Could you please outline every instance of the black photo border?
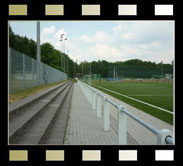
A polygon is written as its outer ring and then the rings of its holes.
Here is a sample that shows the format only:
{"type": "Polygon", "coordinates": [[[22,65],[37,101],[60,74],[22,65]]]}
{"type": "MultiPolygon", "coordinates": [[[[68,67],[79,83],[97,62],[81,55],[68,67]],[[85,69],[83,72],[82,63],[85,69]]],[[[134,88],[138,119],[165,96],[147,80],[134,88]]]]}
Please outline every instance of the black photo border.
{"type": "Polygon", "coordinates": [[[19,20],[58,20],[60,21],[65,20],[76,20],[80,21],[85,20],[104,20],[106,21],[117,20],[168,20],[175,21],[175,57],[177,53],[177,35],[176,31],[177,27],[177,21],[176,0],[101,0],[6,0],[1,7],[0,34],[0,62],[1,74],[0,80],[1,86],[0,94],[1,92],[0,109],[0,127],[1,125],[0,140],[1,145],[0,154],[0,165],[9,166],[69,166],[74,165],[88,166],[92,165],[101,166],[110,165],[115,166],[122,165],[126,166],[130,165],[147,166],[145,165],[164,166],[181,165],[183,162],[183,153],[182,142],[183,134],[182,113],[180,108],[174,103],[177,110],[175,113],[175,145],[152,145],[154,146],[146,145],[117,145],[113,146],[103,145],[104,146],[92,145],[78,146],[68,145],[53,146],[51,145],[45,146],[29,145],[8,145],[8,132],[7,134],[8,123],[7,119],[8,113],[8,51],[8,21],[19,20]],[[8,4],[28,4],[28,12],[27,16],[8,16],[8,4]],[[45,151],[50,149],[51,150],[65,150],[65,160],[62,162],[49,162],[45,160],[45,151]],[[45,10],[44,8],[45,4],[64,4],[64,16],[45,16],[45,10]],[[155,16],[154,11],[154,4],[170,4],[174,6],[174,11],[173,16],[155,16]],[[9,161],[9,150],[21,150],[28,150],[29,154],[29,160],[25,162],[15,162],[9,161]],[[81,4],[100,4],[100,16],[81,16],[81,4]],[[137,16],[118,16],[118,4],[137,4],[137,16]],[[118,161],[118,150],[138,150],[138,161],[118,161]],[[101,150],[101,161],[86,162],[82,161],[82,150],[88,150],[101,150]],[[174,150],[174,161],[155,161],[155,150],[174,150]]]}

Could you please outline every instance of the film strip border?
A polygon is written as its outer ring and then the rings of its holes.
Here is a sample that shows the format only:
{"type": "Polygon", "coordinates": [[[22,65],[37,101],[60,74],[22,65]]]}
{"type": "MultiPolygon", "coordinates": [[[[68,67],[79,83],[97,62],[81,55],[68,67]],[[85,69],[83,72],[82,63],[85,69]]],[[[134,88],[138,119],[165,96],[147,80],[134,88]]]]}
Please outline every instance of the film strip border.
{"type": "Polygon", "coordinates": [[[134,18],[143,17],[147,19],[149,17],[154,18],[163,17],[167,17],[170,19],[175,16],[175,5],[174,1],[167,0],[165,4],[165,1],[149,1],[145,3],[139,2],[135,0],[121,1],[114,0],[114,2],[108,3],[101,0],[92,2],[90,1],[76,1],[75,3],[68,0],[68,2],[60,0],[61,1],[43,1],[40,3],[34,3],[31,1],[25,2],[27,1],[10,1],[8,4],[8,14],[12,19],[16,16],[23,16],[24,19],[28,17],[45,18],[52,18],[56,17],[61,19],[65,17],[85,18],[92,15],[92,18],[100,18],[104,17],[117,18],[123,18],[125,17],[130,18],[130,17],[134,18]]]}
{"type": "MultiPolygon", "coordinates": [[[[145,3],[135,1],[116,1],[118,0],[111,1],[111,4],[98,1],[80,1],[73,3],[74,2],[58,1],[42,1],[42,3],[33,4],[31,1],[15,0],[17,1],[8,1],[8,10],[7,15],[12,19],[16,18],[25,19],[29,19],[29,16],[34,19],[43,18],[47,19],[70,18],[70,17],[78,19],[85,18],[99,18],[109,17],[113,19],[116,18],[122,19],[126,17],[127,19],[142,18],[149,19],[153,18],[154,19],[162,18],[174,19],[175,13],[175,6],[174,1],[158,1],[150,2],[149,0],[145,3]]],[[[110,160],[112,164],[113,161],[115,165],[119,165],[122,162],[138,162],[140,163],[145,161],[149,163],[150,161],[157,163],[162,162],[166,163],[175,161],[176,155],[176,150],[173,150],[174,147],[166,147],[158,148],[157,150],[153,147],[138,147],[133,149],[129,145],[129,148],[121,148],[121,150],[116,150],[118,149],[112,147],[108,149],[104,147],[96,149],[91,147],[91,148],[84,151],[85,147],[75,148],[71,147],[67,149],[68,148],[61,148],[56,150],[52,149],[45,150],[40,147],[31,147],[28,151],[26,147],[22,150],[17,150],[21,148],[14,147],[6,153],[8,165],[34,165],[31,163],[39,163],[42,165],[52,165],[56,162],[63,163],[72,161],[73,162],[90,162],[94,161],[102,164],[106,163],[110,160]],[[34,160],[38,158],[40,160],[34,160]]]]}
{"type": "MultiPolygon", "coordinates": [[[[24,4],[9,4],[9,15],[12,16],[24,16],[28,15],[28,5],[24,4]]],[[[129,5],[125,4],[122,4],[118,5],[118,16],[136,16],[137,14],[137,5],[135,4],[131,4],[129,5]]],[[[53,5],[45,5],[45,15],[48,16],[63,16],[64,14],[64,6],[63,4],[59,4],[55,5],[51,4],[53,5]]],[[[91,5],[82,5],[81,8],[81,15],[84,16],[100,16],[100,5],[95,5],[89,4],[91,5]]],[[[163,15],[164,16],[168,15],[169,16],[173,16],[173,5],[164,5],[160,4],[158,5],[154,5],[154,15],[157,16],[163,15]]]]}
{"type": "MultiPolygon", "coordinates": [[[[148,151],[146,151],[146,153],[148,152],[149,157],[146,155],[144,157],[144,153],[140,153],[143,151],[130,149],[131,150],[114,150],[110,151],[110,150],[107,151],[95,149],[96,150],[91,150],[87,149],[83,150],[76,150],[78,151],[73,150],[72,152],[67,150],[54,150],[50,149],[48,150],[40,150],[39,157],[37,156],[39,160],[40,163],[52,163],[52,164],[56,162],[64,163],[75,162],[88,162],[97,161],[98,163],[102,163],[110,161],[112,163],[134,162],[135,163],[142,162],[148,160],[149,163],[151,161],[156,163],[161,162],[168,162],[173,163],[174,161],[175,151],[173,150],[169,150],[165,149],[163,150],[159,149],[152,152],[148,151]]],[[[31,150],[9,150],[8,153],[8,162],[11,164],[15,165],[15,162],[19,164],[23,162],[25,166],[25,162],[27,164],[32,161],[37,162],[39,162],[33,158],[35,157],[35,152],[32,148],[31,150]]]]}

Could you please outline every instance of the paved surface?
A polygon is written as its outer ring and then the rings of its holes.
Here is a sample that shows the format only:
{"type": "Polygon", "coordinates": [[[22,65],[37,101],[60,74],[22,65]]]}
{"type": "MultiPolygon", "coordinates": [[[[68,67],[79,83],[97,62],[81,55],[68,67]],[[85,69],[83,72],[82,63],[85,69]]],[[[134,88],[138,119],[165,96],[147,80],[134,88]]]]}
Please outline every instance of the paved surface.
{"type": "MultiPolygon", "coordinates": [[[[92,105],[90,105],[86,97],[78,85],[79,84],[75,84],[73,94],[71,105],[70,113],[68,122],[66,132],[64,144],[81,145],[117,145],[117,111],[112,105],[110,109],[111,115],[111,131],[103,131],[103,116],[100,118],[96,118],[96,111],[92,109],[92,105]]],[[[156,135],[130,118],[127,118],[127,128],[128,134],[127,141],[128,145],[140,144],[141,145],[156,145],[156,139],[157,139],[156,135]]],[[[158,129],[163,129],[165,128],[173,131],[173,126],[170,125],[158,119],[127,104],[113,97],[106,94],[109,98],[117,104],[122,104],[126,106],[127,110],[151,125],[158,129]]],[[[104,94],[103,92],[100,93],[104,94]]]]}
{"type": "MultiPolygon", "coordinates": [[[[75,83],[73,93],[70,112],[69,118],[67,126],[64,144],[71,145],[117,145],[117,134],[116,130],[112,126],[110,131],[104,131],[103,126],[103,116],[99,118],[96,117],[96,110],[93,110],[86,97],[78,85],[78,84],[75,83]]],[[[130,144],[132,145],[137,144],[129,135],[127,139],[129,145],[130,144]]],[[[114,127],[115,126],[115,122],[113,125],[114,120],[110,120],[114,127]]]]}

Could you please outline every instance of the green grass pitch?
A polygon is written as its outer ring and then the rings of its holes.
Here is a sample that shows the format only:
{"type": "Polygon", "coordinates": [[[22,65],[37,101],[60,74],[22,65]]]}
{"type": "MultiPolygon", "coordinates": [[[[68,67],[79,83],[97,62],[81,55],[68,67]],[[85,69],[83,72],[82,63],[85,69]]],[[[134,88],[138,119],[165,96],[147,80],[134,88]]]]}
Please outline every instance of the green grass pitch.
{"type": "MultiPolygon", "coordinates": [[[[120,82],[100,81],[102,82],[96,81],[92,81],[92,85],[97,85],[110,90],[129,96],[142,101],[162,108],[172,112],[173,110],[173,83],[171,82],[120,82]]],[[[146,105],[130,99],[105,90],[100,88],[97,89],[99,89],[131,105],[137,108],[170,124],[173,125],[173,115],[156,108],[146,105]]]]}

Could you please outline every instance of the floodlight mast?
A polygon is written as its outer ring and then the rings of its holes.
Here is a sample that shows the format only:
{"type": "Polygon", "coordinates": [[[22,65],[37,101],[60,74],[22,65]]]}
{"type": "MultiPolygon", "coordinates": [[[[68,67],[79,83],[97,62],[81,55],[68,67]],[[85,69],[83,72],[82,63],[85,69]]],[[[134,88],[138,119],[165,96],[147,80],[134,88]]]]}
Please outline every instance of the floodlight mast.
{"type": "Polygon", "coordinates": [[[61,44],[61,59],[60,57],[61,61],[61,70],[63,68],[62,65],[62,47],[63,35],[65,34],[61,34],[60,38],[61,44]]]}
{"type": "MultiPolygon", "coordinates": [[[[65,42],[67,39],[68,38],[64,38],[64,55],[65,53],[65,42]]],[[[64,73],[65,71],[65,65],[66,67],[65,62],[65,55],[64,58],[64,73]]]]}

